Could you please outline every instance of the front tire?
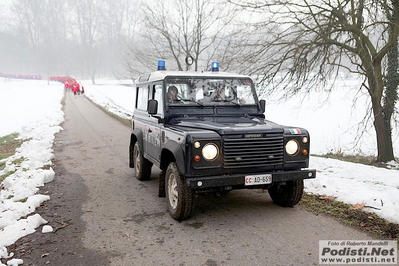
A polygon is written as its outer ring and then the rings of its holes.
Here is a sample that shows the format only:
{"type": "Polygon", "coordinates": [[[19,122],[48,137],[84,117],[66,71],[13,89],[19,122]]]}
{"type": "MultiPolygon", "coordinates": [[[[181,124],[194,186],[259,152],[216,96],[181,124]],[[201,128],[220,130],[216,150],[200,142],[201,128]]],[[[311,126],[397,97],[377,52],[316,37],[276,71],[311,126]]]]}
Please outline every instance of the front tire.
{"type": "Polygon", "coordinates": [[[287,181],[285,184],[281,183],[277,183],[272,186],[268,189],[270,196],[275,204],[285,207],[291,207],[295,205],[300,201],[303,194],[304,184],[303,180],[293,180],[291,181],[287,181]]]}
{"type": "Polygon", "coordinates": [[[133,157],[134,155],[134,168],[135,176],[137,179],[142,181],[150,179],[152,163],[148,161],[148,160],[144,158],[141,152],[138,142],[136,142],[134,146],[133,157]]]}
{"type": "Polygon", "coordinates": [[[168,210],[172,218],[179,221],[188,219],[191,215],[193,207],[193,202],[194,200],[193,195],[193,191],[189,188],[188,188],[184,182],[184,177],[179,174],[175,161],[169,164],[169,165],[166,171],[165,179],[166,187],[166,195],[168,210]]]}

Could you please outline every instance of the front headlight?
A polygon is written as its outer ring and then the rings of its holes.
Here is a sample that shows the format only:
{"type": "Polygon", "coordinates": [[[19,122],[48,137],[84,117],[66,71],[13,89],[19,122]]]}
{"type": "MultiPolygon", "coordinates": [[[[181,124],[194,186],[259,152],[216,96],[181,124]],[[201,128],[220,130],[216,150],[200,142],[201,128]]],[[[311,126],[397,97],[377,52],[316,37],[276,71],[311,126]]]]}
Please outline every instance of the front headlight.
{"type": "Polygon", "coordinates": [[[285,146],[285,150],[288,155],[295,155],[299,150],[299,143],[295,140],[292,139],[288,141],[285,146]]]}
{"type": "Polygon", "coordinates": [[[202,156],[203,156],[205,160],[210,161],[214,160],[218,155],[219,151],[218,152],[218,148],[215,144],[211,143],[209,143],[205,145],[202,150],[202,156]]]}

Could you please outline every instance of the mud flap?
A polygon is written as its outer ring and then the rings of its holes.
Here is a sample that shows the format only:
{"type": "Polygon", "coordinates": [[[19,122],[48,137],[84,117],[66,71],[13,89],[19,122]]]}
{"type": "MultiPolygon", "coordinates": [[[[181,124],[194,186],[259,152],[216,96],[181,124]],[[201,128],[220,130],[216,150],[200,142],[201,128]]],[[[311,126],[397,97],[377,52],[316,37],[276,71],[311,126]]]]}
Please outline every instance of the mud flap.
{"type": "Polygon", "coordinates": [[[165,175],[164,171],[161,171],[159,175],[159,194],[158,196],[162,198],[166,197],[165,184],[165,175]]]}

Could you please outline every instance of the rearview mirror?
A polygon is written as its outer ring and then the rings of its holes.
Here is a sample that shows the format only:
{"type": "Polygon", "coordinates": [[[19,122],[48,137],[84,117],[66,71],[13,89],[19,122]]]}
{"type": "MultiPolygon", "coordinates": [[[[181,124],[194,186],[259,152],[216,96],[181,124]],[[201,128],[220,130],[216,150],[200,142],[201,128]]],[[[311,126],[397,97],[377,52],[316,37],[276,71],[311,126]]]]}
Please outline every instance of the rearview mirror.
{"type": "Polygon", "coordinates": [[[262,100],[259,101],[261,112],[264,113],[265,111],[266,105],[266,101],[262,99],[262,100]]]}
{"type": "Polygon", "coordinates": [[[155,115],[157,114],[158,102],[159,101],[155,100],[152,99],[148,101],[147,110],[147,112],[151,115],[155,115]]]}

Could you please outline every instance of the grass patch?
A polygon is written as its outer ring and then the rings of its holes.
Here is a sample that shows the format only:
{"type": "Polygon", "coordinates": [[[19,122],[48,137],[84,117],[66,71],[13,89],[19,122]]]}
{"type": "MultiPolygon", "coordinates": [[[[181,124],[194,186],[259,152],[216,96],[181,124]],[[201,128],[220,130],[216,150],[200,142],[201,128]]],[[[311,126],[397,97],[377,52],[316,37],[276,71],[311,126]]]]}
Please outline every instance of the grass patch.
{"type": "Polygon", "coordinates": [[[313,156],[327,158],[337,159],[343,161],[368,165],[374,165],[378,166],[377,159],[375,156],[371,156],[353,155],[348,155],[341,153],[326,153],[328,154],[318,155],[311,155],[313,156]]]}
{"type": "MultiPolygon", "coordinates": [[[[356,163],[374,166],[377,167],[387,168],[387,165],[383,163],[379,163],[376,156],[367,156],[356,154],[358,155],[350,155],[342,153],[326,153],[328,154],[318,155],[313,155],[312,153],[312,156],[319,157],[335,159],[348,162],[356,163]]],[[[399,158],[396,158],[396,161],[399,162],[399,158]]]]}
{"type": "MultiPolygon", "coordinates": [[[[7,158],[15,154],[15,150],[19,147],[20,147],[23,142],[23,140],[15,139],[18,137],[18,133],[14,133],[1,137],[0,138],[0,160],[6,159],[7,158]]],[[[0,175],[0,183],[4,181],[7,177],[15,173],[16,171],[15,169],[14,171],[10,171],[2,175],[0,175]]],[[[13,164],[20,164],[23,160],[24,162],[24,158],[18,158],[13,161],[13,164]]],[[[6,161],[2,161],[4,162],[0,162],[0,170],[4,169],[6,165],[6,161]]]]}
{"type": "MultiPolygon", "coordinates": [[[[0,160],[1,160],[5,159],[14,154],[15,154],[15,150],[19,147],[20,147],[23,142],[22,140],[17,140],[16,138],[18,137],[18,133],[14,133],[1,137],[0,138],[0,160]]],[[[0,163],[0,170],[4,169],[6,165],[5,161],[1,162],[0,163]]]]}
{"type": "Polygon", "coordinates": [[[318,214],[325,214],[331,216],[347,225],[354,226],[380,239],[393,240],[399,241],[399,225],[394,223],[389,222],[373,213],[367,212],[360,209],[355,209],[350,205],[338,201],[331,197],[327,197],[323,196],[304,193],[302,199],[299,204],[305,210],[318,214]]]}
{"type": "Polygon", "coordinates": [[[1,137],[0,138],[0,160],[7,158],[15,153],[15,149],[19,147],[22,143],[24,141],[15,139],[18,137],[18,133],[12,133],[12,134],[1,137]]]}
{"type": "Polygon", "coordinates": [[[26,198],[18,200],[18,202],[25,203],[26,203],[28,198],[26,198]]]}
{"type": "Polygon", "coordinates": [[[0,183],[4,181],[7,177],[15,173],[17,170],[13,170],[15,171],[10,171],[0,176],[0,183]]]}
{"type": "Polygon", "coordinates": [[[22,163],[25,159],[24,157],[20,157],[22,158],[18,158],[12,161],[13,164],[18,165],[22,163]]]}

